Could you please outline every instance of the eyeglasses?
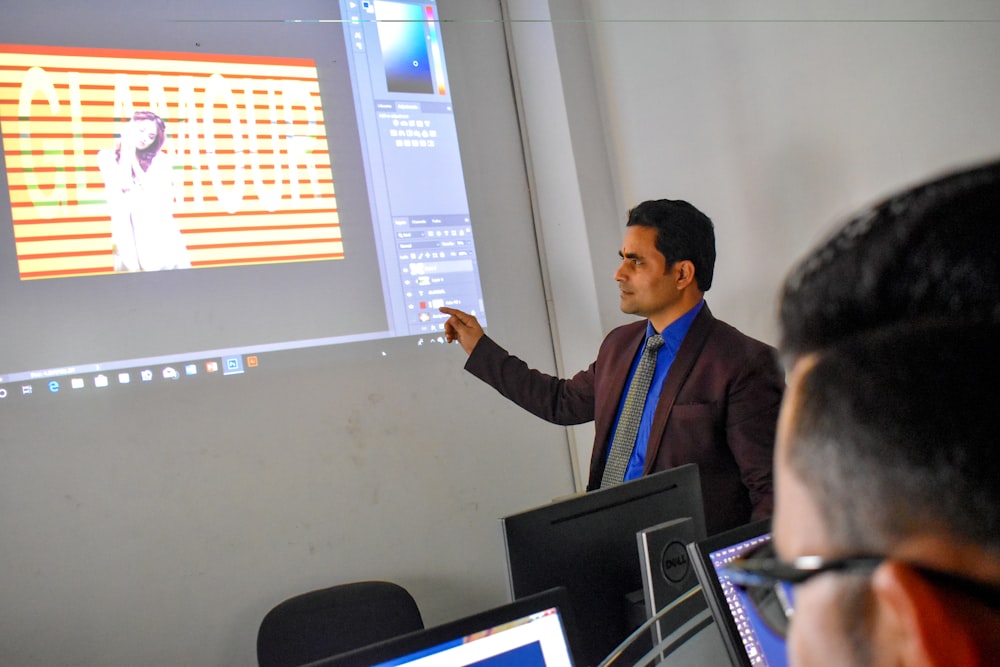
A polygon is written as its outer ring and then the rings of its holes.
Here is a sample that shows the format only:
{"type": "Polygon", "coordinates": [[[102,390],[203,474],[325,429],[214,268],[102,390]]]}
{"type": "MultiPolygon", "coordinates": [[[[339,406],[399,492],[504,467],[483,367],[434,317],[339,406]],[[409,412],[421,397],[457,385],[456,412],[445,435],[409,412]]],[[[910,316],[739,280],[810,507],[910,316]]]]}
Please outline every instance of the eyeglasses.
{"type": "MultiPolygon", "coordinates": [[[[779,636],[786,637],[789,623],[794,614],[793,586],[803,583],[819,575],[828,573],[868,575],[887,559],[883,556],[861,556],[827,559],[817,556],[803,556],[789,562],[778,559],[770,541],[739,558],[719,567],[719,573],[745,592],[764,622],[779,636]]],[[[996,610],[1000,609],[1000,588],[951,573],[919,566],[914,566],[920,574],[936,585],[962,593],[996,610]]]]}

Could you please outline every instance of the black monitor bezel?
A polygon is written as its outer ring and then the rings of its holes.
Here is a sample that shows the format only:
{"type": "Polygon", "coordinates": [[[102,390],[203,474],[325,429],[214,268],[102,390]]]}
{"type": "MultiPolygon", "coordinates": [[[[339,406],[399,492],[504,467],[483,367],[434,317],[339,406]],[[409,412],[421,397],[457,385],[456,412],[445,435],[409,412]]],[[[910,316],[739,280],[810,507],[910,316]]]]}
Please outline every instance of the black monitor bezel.
{"type": "Polygon", "coordinates": [[[752,667],[733,617],[711,560],[711,554],[728,546],[771,534],[771,519],[767,517],[689,544],[688,549],[689,556],[709,607],[734,665],[741,667],[752,667]]]}
{"type": "Polygon", "coordinates": [[[642,592],[641,566],[636,539],[636,532],[668,520],[690,516],[694,520],[696,536],[702,537],[706,534],[703,499],[699,472],[697,464],[687,464],[641,477],[624,484],[556,501],[501,518],[500,522],[506,554],[509,591],[513,600],[553,586],[566,586],[581,635],[581,664],[595,664],[606,656],[600,654],[605,648],[609,652],[635,628],[628,627],[625,604],[620,613],[601,607],[602,616],[598,618],[598,607],[614,593],[624,601],[627,595],[642,592]],[[615,523],[616,539],[612,545],[585,530],[575,533],[580,539],[573,544],[552,540],[548,543],[538,543],[548,525],[580,520],[599,513],[606,516],[610,511],[621,521],[615,523]],[[646,510],[648,521],[639,521],[643,508],[636,504],[663,499],[665,495],[680,493],[679,500],[663,507],[663,512],[654,516],[646,510]],[[614,581],[614,592],[603,586],[609,560],[625,568],[620,581],[614,581]],[[572,562],[572,572],[566,572],[567,560],[572,562]],[[600,587],[594,584],[594,579],[603,583],[600,587]]]}
{"type": "Polygon", "coordinates": [[[329,657],[310,663],[303,667],[368,667],[437,646],[443,643],[497,627],[552,608],[558,609],[560,621],[574,664],[578,664],[578,641],[573,612],[566,589],[558,587],[449,622],[420,630],[341,654],[329,657]]]}

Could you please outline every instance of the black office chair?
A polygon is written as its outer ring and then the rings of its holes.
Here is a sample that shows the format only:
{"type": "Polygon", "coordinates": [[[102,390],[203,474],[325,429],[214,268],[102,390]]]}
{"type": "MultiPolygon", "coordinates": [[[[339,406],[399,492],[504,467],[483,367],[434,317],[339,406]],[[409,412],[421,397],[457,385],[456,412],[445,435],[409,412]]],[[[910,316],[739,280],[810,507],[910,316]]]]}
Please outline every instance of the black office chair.
{"type": "Polygon", "coordinates": [[[279,604],[266,614],[259,627],[257,639],[257,654],[260,667],[289,667],[298,666],[424,628],[417,605],[408,591],[399,585],[384,581],[365,581],[339,585],[294,596],[279,604]]]}

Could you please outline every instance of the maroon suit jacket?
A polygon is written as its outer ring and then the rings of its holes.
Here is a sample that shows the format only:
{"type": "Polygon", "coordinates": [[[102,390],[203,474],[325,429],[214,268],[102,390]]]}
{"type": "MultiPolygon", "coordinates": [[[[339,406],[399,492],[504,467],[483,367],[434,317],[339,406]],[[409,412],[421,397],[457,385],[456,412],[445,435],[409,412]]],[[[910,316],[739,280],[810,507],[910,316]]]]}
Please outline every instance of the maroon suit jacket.
{"type": "MultiPolygon", "coordinates": [[[[689,463],[698,463],[705,506],[707,531],[711,535],[770,515],[773,508],[772,464],[777,417],[785,380],[773,348],[742,333],[712,315],[706,303],[695,318],[666,377],[655,414],[646,456],[645,474],[689,463]]],[[[595,362],[570,379],[561,379],[533,370],[484,335],[471,354],[465,368],[531,413],[561,426],[594,421],[596,430],[588,490],[598,489],[618,408],[634,357],[645,339],[645,319],[615,329],[604,339],[595,362]]]]}

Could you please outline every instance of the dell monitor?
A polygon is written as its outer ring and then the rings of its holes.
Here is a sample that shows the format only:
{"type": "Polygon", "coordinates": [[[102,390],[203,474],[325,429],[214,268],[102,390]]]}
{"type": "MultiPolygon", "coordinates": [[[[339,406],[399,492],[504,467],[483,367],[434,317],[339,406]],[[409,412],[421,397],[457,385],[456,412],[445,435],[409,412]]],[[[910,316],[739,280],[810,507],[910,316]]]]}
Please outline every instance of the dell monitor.
{"type": "Polygon", "coordinates": [[[620,485],[557,501],[505,517],[500,520],[506,552],[509,591],[513,600],[556,586],[566,587],[581,633],[581,665],[596,665],[630,634],[645,616],[641,592],[643,583],[635,536],[641,530],[676,518],[691,517],[698,540],[705,536],[704,508],[697,465],[690,464],[646,476],[620,485]]]}

